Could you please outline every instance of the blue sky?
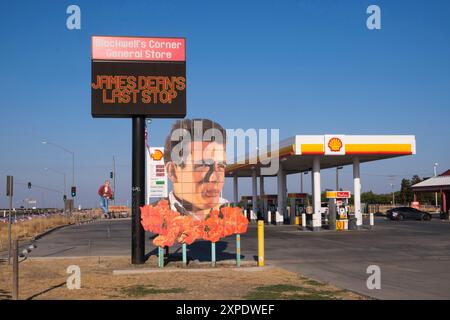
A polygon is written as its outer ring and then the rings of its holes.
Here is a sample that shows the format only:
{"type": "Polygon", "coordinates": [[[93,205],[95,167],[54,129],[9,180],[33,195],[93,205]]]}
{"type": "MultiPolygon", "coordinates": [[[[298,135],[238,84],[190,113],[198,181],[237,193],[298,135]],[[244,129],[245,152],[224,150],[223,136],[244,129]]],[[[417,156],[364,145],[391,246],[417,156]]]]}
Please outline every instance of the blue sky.
{"type": "MultiPolygon", "coordinates": [[[[417,141],[417,155],[361,165],[363,191],[390,192],[388,175],[396,175],[395,183],[416,173],[423,176],[431,176],[434,162],[439,162],[438,172],[450,168],[449,127],[450,109],[450,3],[446,1],[384,1],[300,0],[293,1],[10,1],[3,4],[0,19],[1,58],[0,179],[11,173],[20,184],[31,181],[35,184],[61,190],[63,182],[60,175],[43,170],[47,167],[66,172],[69,186],[71,179],[71,156],[57,149],[40,143],[43,138],[75,151],[76,161],[77,204],[87,207],[97,206],[96,189],[110,173],[113,154],[117,164],[117,201],[125,204],[130,197],[131,173],[131,119],[92,119],[90,113],[90,36],[95,35],[182,36],[187,38],[188,117],[206,117],[219,121],[225,128],[279,128],[282,139],[295,134],[343,133],[348,134],[415,134],[417,141]],[[374,31],[366,29],[366,8],[371,4],[380,5],[382,12],[382,29],[374,31]],[[66,9],[71,3],[81,7],[81,30],[70,31],[66,27],[66,9]]],[[[25,198],[34,198],[46,206],[55,206],[61,202],[62,195],[16,184],[15,206],[22,205],[25,198]]],[[[150,129],[151,145],[161,145],[173,120],[154,120],[150,129]]],[[[322,188],[334,186],[334,170],[324,170],[322,188]]],[[[343,188],[352,188],[351,168],[345,168],[341,175],[343,188]]],[[[298,174],[288,177],[288,191],[299,191],[298,174]]],[[[250,193],[250,179],[242,179],[240,194],[250,193]]],[[[266,184],[266,192],[276,192],[276,183],[270,179],[266,184]]],[[[7,206],[3,181],[1,187],[0,207],[7,206]]],[[[226,183],[225,196],[231,198],[231,182],[226,183]]],[[[305,181],[306,190],[310,190],[309,177],[305,181]]]]}

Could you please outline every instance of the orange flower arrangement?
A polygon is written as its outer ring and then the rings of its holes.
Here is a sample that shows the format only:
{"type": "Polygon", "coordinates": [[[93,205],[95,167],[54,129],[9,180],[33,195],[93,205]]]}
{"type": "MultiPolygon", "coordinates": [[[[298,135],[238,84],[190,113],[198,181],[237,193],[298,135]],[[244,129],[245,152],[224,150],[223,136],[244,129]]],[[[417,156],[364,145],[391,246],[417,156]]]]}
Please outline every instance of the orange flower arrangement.
{"type": "Polygon", "coordinates": [[[153,244],[160,247],[171,246],[176,242],[190,244],[199,238],[213,242],[217,242],[222,238],[234,234],[239,234],[247,232],[248,220],[242,213],[240,208],[234,207],[226,207],[213,211],[202,221],[193,220],[192,216],[185,215],[181,215],[177,212],[170,209],[169,204],[167,200],[161,200],[155,205],[146,205],[141,208],[141,224],[145,230],[159,235],[153,240],[153,244]]]}

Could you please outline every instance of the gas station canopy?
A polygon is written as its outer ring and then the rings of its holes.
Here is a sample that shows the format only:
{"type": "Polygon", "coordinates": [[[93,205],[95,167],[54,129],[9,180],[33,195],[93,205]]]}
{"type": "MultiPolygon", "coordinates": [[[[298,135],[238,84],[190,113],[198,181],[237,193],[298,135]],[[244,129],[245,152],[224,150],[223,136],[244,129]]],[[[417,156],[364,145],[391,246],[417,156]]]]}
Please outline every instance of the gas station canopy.
{"type": "Polygon", "coordinates": [[[226,176],[251,177],[255,168],[257,170],[262,166],[268,167],[268,165],[263,165],[259,160],[266,158],[276,159],[278,151],[278,156],[286,174],[290,174],[302,172],[312,171],[313,159],[319,157],[320,161],[320,168],[324,169],[353,164],[355,158],[357,157],[360,163],[391,158],[407,155],[412,155],[416,153],[416,144],[414,135],[340,135],[324,134],[326,135],[296,135],[280,142],[278,150],[271,150],[269,146],[266,154],[257,156],[256,151],[245,156],[234,163],[227,166],[226,171],[226,176]]]}
{"type": "MultiPolygon", "coordinates": [[[[286,182],[289,174],[311,171],[311,186],[313,202],[312,225],[312,231],[319,231],[322,226],[321,201],[321,169],[349,165],[353,165],[353,189],[354,209],[356,220],[356,228],[362,228],[360,163],[408,155],[416,154],[416,147],[415,136],[409,135],[354,135],[326,134],[324,135],[297,135],[280,142],[279,146],[271,146],[267,148],[260,148],[258,154],[255,152],[248,154],[234,163],[227,166],[225,173],[227,177],[233,177],[233,192],[235,206],[238,202],[238,177],[252,177],[252,208],[257,209],[257,179],[259,175],[260,185],[260,196],[264,195],[264,177],[267,172],[262,172],[261,167],[269,167],[272,163],[280,164],[271,168],[272,176],[277,176],[277,201],[276,216],[281,216],[283,221],[293,221],[289,216],[286,209],[288,200],[286,182]]],[[[266,208],[262,208],[263,213],[266,208]]]]}

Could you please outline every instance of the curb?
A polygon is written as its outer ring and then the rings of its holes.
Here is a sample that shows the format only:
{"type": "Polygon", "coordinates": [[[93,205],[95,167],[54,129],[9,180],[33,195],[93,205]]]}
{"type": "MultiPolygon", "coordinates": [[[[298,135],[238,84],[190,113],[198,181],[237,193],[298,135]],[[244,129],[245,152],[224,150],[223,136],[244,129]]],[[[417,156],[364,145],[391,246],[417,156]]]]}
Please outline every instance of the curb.
{"type": "Polygon", "coordinates": [[[226,268],[222,267],[208,268],[161,268],[137,269],[113,270],[112,275],[134,275],[156,273],[161,273],[182,272],[191,272],[195,273],[208,272],[216,272],[220,271],[229,270],[243,272],[255,272],[268,270],[274,268],[273,266],[266,266],[262,267],[240,267],[226,268]]]}
{"type": "Polygon", "coordinates": [[[30,241],[32,242],[38,240],[44,236],[52,232],[67,226],[73,225],[74,224],[69,224],[67,225],[63,225],[55,227],[33,237],[32,237],[30,241]]]}
{"type": "Polygon", "coordinates": [[[57,226],[53,228],[43,232],[42,233],[37,235],[32,238],[31,239],[32,242],[38,240],[44,236],[45,236],[59,229],[61,229],[65,227],[77,225],[88,224],[92,223],[96,220],[94,219],[76,223],[72,223],[64,225],[57,226]]]}

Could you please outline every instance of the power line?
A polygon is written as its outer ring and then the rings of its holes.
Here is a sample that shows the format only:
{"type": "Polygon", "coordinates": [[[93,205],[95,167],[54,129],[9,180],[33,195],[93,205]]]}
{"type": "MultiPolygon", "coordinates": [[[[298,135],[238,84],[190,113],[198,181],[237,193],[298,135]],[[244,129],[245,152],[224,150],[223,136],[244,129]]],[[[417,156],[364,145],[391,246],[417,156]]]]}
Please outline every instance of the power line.
{"type": "Polygon", "coordinates": [[[411,176],[411,177],[415,175],[428,176],[431,174],[429,173],[416,173],[410,174],[412,173],[404,174],[382,174],[364,173],[364,172],[360,174],[363,175],[375,176],[386,177],[400,177],[411,176]]]}

